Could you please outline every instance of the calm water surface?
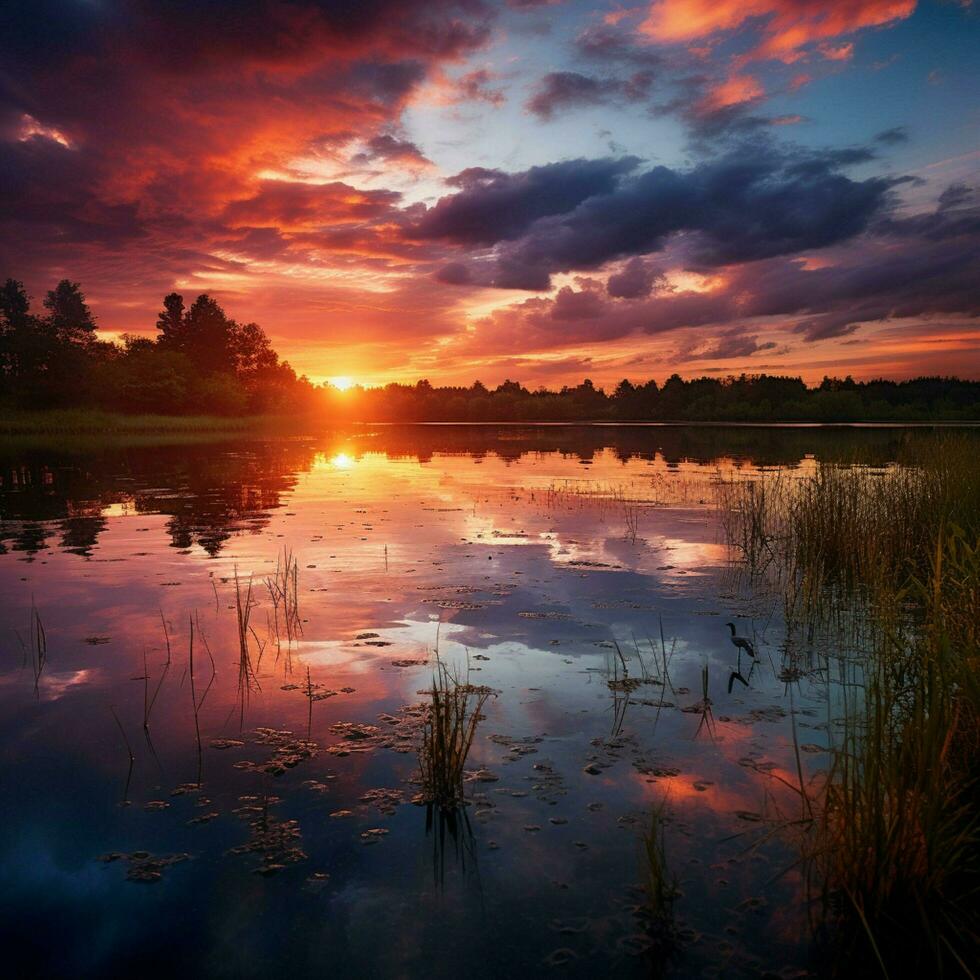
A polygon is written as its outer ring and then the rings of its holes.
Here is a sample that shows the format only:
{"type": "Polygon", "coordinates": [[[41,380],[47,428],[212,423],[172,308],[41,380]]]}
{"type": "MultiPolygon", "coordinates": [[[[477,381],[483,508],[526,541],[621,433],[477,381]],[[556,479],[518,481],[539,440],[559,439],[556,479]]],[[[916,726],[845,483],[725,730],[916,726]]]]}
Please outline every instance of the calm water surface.
{"type": "Polygon", "coordinates": [[[679,882],[679,947],[665,971],[675,976],[805,976],[814,963],[795,850],[777,829],[800,814],[793,726],[807,778],[827,764],[827,698],[820,670],[788,674],[778,603],[750,591],[731,567],[710,496],[714,480],[776,466],[803,473],[820,458],[887,464],[910,434],[902,430],[438,426],[368,429],[311,439],[186,446],[0,447],[0,876],[6,956],[18,976],[412,977],[473,976],[648,976],[662,968],[643,930],[641,840],[654,808],[665,802],[667,859],[679,882]],[[437,642],[440,656],[492,691],[467,764],[469,806],[453,819],[414,805],[418,719],[437,642]],[[302,636],[277,643],[266,581],[285,547],[296,555],[302,636]],[[244,707],[239,684],[235,575],[253,588],[250,644],[257,677],[244,707]],[[188,665],[191,616],[196,618],[195,675],[201,737],[199,757],[188,665]],[[725,623],[756,643],[758,660],[738,659],[725,623]],[[39,671],[31,604],[45,632],[46,654],[39,671]]]}

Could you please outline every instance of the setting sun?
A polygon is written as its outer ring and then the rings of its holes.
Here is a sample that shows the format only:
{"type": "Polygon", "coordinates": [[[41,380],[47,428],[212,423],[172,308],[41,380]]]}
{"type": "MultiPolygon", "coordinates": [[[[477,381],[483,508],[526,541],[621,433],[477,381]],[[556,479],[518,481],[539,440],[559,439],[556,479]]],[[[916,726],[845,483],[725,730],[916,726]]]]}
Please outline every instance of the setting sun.
{"type": "Polygon", "coordinates": [[[355,383],[351,377],[347,376],[338,376],[328,378],[328,383],[339,391],[346,391],[353,387],[355,383]]]}

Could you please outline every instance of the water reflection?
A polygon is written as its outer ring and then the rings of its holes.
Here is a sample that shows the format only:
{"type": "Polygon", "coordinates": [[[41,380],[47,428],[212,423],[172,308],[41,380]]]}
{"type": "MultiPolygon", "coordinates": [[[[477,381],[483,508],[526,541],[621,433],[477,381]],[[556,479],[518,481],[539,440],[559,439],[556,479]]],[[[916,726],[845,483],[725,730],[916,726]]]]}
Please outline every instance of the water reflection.
{"type": "Polygon", "coordinates": [[[664,846],[681,882],[675,975],[755,976],[808,967],[806,922],[791,850],[772,832],[780,813],[800,814],[798,754],[810,775],[827,762],[827,683],[812,641],[784,629],[778,609],[734,584],[705,487],[727,468],[809,467],[818,456],[892,460],[910,436],[899,430],[684,430],[653,427],[438,427],[368,429],[288,442],[77,449],[10,446],[0,452],[0,817],[0,883],[8,908],[1,928],[20,975],[207,975],[470,976],[528,975],[560,962],[565,976],[646,976],[652,966],[635,915],[640,839],[653,807],[668,799],[664,846]],[[493,689],[465,760],[462,799],[412,806],[421,784],[420,750],[436,646],[476,690],[493,689]],[[295,567],[297,604],[285,606],[282,571],[295,567]],[[635,534],[624,519],[623,500],[638,502],[635,534]],[[756,657],[730,639],[748,637],[756,657]]]}
{"type": "MultiPolygon", "coordinates": [[[[0,551],[9,548],[31,556],[52,546],[89,558],[109,517],[120,513],[168,515],[166,529],[173,547],[182,551],[197,546],[215,557],[233,533],[260,532],[284,497],[295,489],[298,477],[323,462],[336,471],[348,471],[364,462],[383,479],[384,463],[404,460],[445,465],[445,457],[463,457],[470,465],[487,460],[503,463],[538,460],[541,454],[556,454],[564,463],[589,464],[588,480],[650,478],[652,466],[659,473],[675,473],[686,468],[800,466],[813,459],[853,460],[880,465],[891,461],[919,436],[917,431],[898,428],[867,429],[619,426],[436,426],[368,428],[294,441],[198,444],[179,446],[142,446],[74,451],[58,445],[47,451],[22,447],[20,440],[0,445],[0,551]]],[[[553,476],[583,480],[582,470],[566,464],[553,476]]]]}

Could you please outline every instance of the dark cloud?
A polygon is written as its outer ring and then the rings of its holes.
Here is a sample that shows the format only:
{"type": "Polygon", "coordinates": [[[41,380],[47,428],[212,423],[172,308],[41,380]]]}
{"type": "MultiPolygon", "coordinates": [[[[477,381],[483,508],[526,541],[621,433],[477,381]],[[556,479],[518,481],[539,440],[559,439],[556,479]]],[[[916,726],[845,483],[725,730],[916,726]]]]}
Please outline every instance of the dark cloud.
{"type": "Polygon", "coordinates": [[[939,197],[939,210],[944,211],[954,209],[977,200],[978,196],[976,189],[963,183],[955,183],[948,186],[939,197]]]}
{"type": "Polygon", "coordinates": [[[481,101],[496,106],[502,105],[505,99],[502,89],[492,87],[492,83],[497,80],[498,76],[486,69],[478,69],[467,73],[455,81],[457,101],[481,101]]]}
{"type": "Polygon", "coordinates": [[[580,33],[575,41],[576,51],[582,56],[592,60],[606,62],[616,62],[651,69],[662,68],[665,64],[665,57],[657,48],[648,44],[638,43],[636,33],[623,27],[607,24],[591,25],[580,33]]]}
{"type": "Polygon", "coordinates": [[[551,72],[540,81],[536,90],[528,100],[526,106],[528,110],[543,120],[550,120],[558,110],[576,106],[594,105],[601,102],[610,95],[614,83],[572,71],[551,72]]]}
{"type": "Polygon", "coordinates": [[[387,134],[382,134],[368,140],[365,150],[351,158],[353,163],[358,164],[382,161],[400,163],[416,167],[428,167],[432,164],[415,143],[387,134]]]}
{"type": "Polygon", "coordinates": [[[67,59],[86,58],[95,52],[118,59],[131,56],[149,66],[173,72],[201,72],[227,65],[294,66],[305,58],[317,60],[326,49],[351,58],[371,51],[451,56],[486,42],[489,29],[487,7],[473,0],[299,0],[287,4],[274,0],[132,0],[122,3],[92,3],[73,0],[34,0],[30,3],[5,5],[1,26],[6,57],[25,63],[64,64],[67,59]]]}
{"type": "Polygon", "coordinates": [[[450,285],[465,285],[470,283],[472,278],[469,269],[464,263],[449,263],[441,267],[436,271],[435,276],[437,281],[450,285]]]}
{"type": "Polygon", "coordinates": [[[602,78],[573,71],[560,71],[547,74],[540,81],[526,104],[526,109],[546,122],[560,112],[571,108],[601,104],[611,100],[638,101],[647,98],[654,80],[654,74],[650,71],[637,72],[627,79],[602,78]]]}
{"type": "Polygon", "coordinates": [[[894,145],[904,143],[909,140],[909,134],[907,126],[897,126],[882,131],[875,135],[875,141],[883,144],[894,145]]]}
{"type": "Polygon", "coordinates": [[[656,335],[690,328],[720,327],[722,332],[705,346],[689,343],[684,353],[700,359],[739,357],[774,348],[774,341],[759,339],[760,324],[788,331],[810,342],[851,335],[864,323],[937,319],[954,323],[980,315],[980,206],[962,207],[953,216],[941,207],[921,215],[876,222],[855,242],[838,245],[821,263],[786,255],[726,265],[707,290],[659,290],[645,297],[619,298],[609,289],[607,299],[588,281],[580,291],[565,286],[554,298],[534,298],[499,311],[483,321],[466,343],[482,355],[508,350],[518,343],[526,351],[550,350],[580,343],[608,341],[634,334],[656,335]]]}
{"type": "MultiPolygon", "coordinates": [[[[289,181],[295,160],[324,154],[330,160],[355,138],[363,145],[364,159],[388,166],[426,166],[424,155],[398,131],[402,111],[419,86],[487,41],[494,11],[480,0],[341,0],[129,0],[125,3],[36,0],[0,6],[0,264],[38,288],[67,269],[105,302],[115,291],[129,310],[136,292],[155,304],[158,280],[228,272],[228,260],[210,255],[218,249],[253,258],[279,258],[315,267],[335,248],[341,264],[356,253],[367,264],[420,252],[380,226],[383,220],[404,221],[411,211],[396,212],[391,198],[314,186],[303,180],[289,181]],[[118,259],[128,244],[138,239],[121,277],[118,259]]],[[[250,270],[234,269],[244,280],[250,270]]]]}
{"type": "Polygon", "coordinates": [[[658,251],[676,234],[690,235],[692,261],[703,266],[716,266],[821,248],[851,239],[887,210],[896,179],[877,177],[855,180],[840,172],[841,167],[867,158],[864,151],[809,153],[779,151],[767,145],[750,147],[683,171],[660,166],[637,174],[635,159],[566,162],[506,176],[497,172],[470,181],[461,192],[442,199],[420,222],[414,234],[469,245],[495,245],[496,271],[486,277],[496,285],[513,288],[548,288],[551,273],[595,269],[615,259],[658,251]]]}
{"type": "Polygon", "coordinates": [[[745,333],[740,326],[722,332],[706,346],[698,350],[686,351],[685,355],[687,359],[696,360],[719,360],[748,357],[756,353],[775,349],[778,345],[774,341],[759,342],[758,336],[745,333]]]}
{"type": "Polygon", "coordinates": [[[537,167],[515,174],[473,167],[450,179],[450,183],[462,188],[458,193],[444,198],[428,211],[411,231],[419,239],[439,239],[472,245],[487,245],[518,237],[527,232],[539,218],[570,213],[584,201],[614,191],[618,177],[634,169],[639,162],[634,156],[617,159],[575,160],[537,167]]]}
{"type": "Polygon", "coordinates": [[[70,245],[89,242],[118,247],[145,234],[137,203],[130,201],[113,202],[102,200],[99,194],[100,168],[96,155],[85,149],[71,149],[50,138],[34,136],[27,139],[0,143],[0,229],[5,229],[0,253],[14,257],[21,249],[20,240],[26,235],[35,243],[46,242],[70,245]]]}
{"type": "Polygon", "coordinates": [[[653,266],[639,257],[634,257],[628,261],[620,271],[610,276],[607,282],[607,292],[613,298],[634,299],[649,296],[653,288],[655,282],[663,279],[653,266]]]}
{"type": "Polygon", "coordinates": [[[559,290],[550,308],[550,315],[552,319],[561,321],[592,320],[601,316],[606,309],[601,294],[596,290],[591,288],[577,291],[567,286],[559,290]]]}

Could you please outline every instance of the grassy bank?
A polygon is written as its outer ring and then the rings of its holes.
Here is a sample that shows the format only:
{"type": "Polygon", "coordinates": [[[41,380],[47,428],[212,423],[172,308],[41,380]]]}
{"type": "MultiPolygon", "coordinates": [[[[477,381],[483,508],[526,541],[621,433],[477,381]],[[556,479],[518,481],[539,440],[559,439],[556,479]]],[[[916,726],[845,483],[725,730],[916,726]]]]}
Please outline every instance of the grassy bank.
{"type": "Polygon", "coordinates": [[[0,444],[35,447],[74,448],[111,444],[136,445],[202,443],[242,437],[279,437],[298,436],[322,431],[324,426],[304,416],[264,415],[245,416],[124,414],[92,410],[71,409],[41,412],[24,412],[0,411],[0,444]]]}
{"type": "Polygon", "coordinates": [[[141,434],[224,432],[234,433],[251,431],[257,428],[271,430],[293,428],[304,420],[293,417],[266,415],[233,417],[209,415],[137,415],[105,412],[97,410],[70,409],[41,412],[0,412],[0,435],[98,433],[128,433],[141,434]]]}

